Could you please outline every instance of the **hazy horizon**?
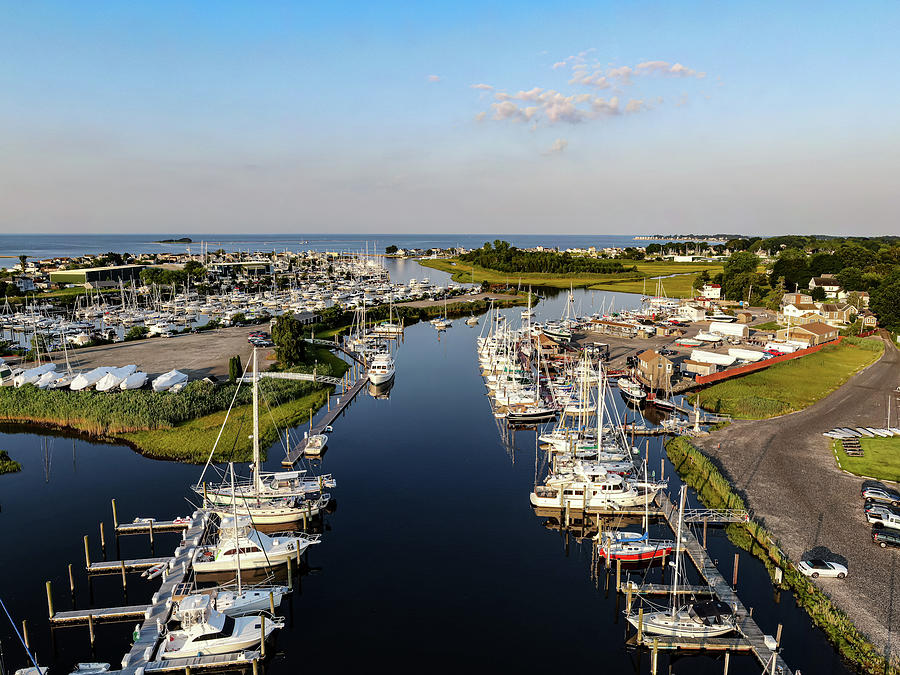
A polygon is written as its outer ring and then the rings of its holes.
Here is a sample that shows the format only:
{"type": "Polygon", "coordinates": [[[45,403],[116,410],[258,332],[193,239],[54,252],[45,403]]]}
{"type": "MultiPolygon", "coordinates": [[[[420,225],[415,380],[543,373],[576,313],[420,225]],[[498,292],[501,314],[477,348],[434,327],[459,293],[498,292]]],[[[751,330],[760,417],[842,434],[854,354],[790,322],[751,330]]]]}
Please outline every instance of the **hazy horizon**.
{"type": "Polygon", "coordinates": [[[403,3],[312,5],[283,2],[248,5],[233,3],[76,4],[52,2],[6,6],[0,42],[0,232],[61,233],[299,233],[398,234],[423,232],[537,234],[562,230],[574,235],[597,233],[888,234],[897,231],[900,202],[895,184],[900,162],[900,122],[897,118],[900,6],[894,3],[759,3],[755,5],[575,3],[435,3],[411,8],[403,3]]]}

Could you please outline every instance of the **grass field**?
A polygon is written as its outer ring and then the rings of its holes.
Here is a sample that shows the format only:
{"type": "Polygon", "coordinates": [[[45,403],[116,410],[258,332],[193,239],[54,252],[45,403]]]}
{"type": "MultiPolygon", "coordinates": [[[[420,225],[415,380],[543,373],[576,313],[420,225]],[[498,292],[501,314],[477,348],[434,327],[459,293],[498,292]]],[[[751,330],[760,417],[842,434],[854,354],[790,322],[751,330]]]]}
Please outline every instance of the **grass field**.
{"type": "Polygon", "coordinates": [[[758,324],[751,326],[752,329],[761,331],[772,332],[777,331],[783,327],[774,321],[770,321],[764,323],[758,324]]]}
{"type": "Polygon", "coordinates": [[[662,280],[664,291],[669,297],[690,297],[692,293],[692,284],[697,274],[705,270],[712,275],[722,272],[722,265],[715,263],[689,263],[622,261],[626,265],[635,265],[639,271],[618,274],[602,275],[579,274],[561,275],[533,273],[511,274],[491,270],[455,259],[418,260],[420,265],[451,273],[453,281],[466,283],[487,281],[493,284],[515,284],[564,288],[573,287],[633,293],[642,293],[645,289],[644,279],[646,278],[646,292],[655,293],[656,282],[651,278],[659,276],[680,275],[662,280]]]}
{"type": "Polygon", "coordinates": [[[821,351],[774,365],[769,368],[713,385],[699,394],[702,407],[708,410],[724,413],[740,419],[764,419],[804,409],[829,394],[849,379],[854,373],[876,361],[883,354],[884,344],[879,340],[845,338],[843,343],[825,346],[821,351]]]}
{"type": "Polygon", "coordinates": [[[853,457],[846,454],[840,441],[834,441],[834,447],[840,466],[845,470],[857,475],[891,481],[900,482],[900,437],[880,438],[864,438],[859,439],[860,446],[865,454],[861,457],[853,457]]]}

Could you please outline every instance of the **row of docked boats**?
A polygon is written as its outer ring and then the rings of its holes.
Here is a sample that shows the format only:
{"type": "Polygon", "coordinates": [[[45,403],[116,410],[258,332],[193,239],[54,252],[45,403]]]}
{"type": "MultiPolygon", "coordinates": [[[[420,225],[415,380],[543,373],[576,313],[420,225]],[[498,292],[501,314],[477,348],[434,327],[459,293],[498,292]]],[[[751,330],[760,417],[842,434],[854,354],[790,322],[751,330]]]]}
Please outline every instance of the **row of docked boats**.
{"type": "Polygon", "coordinates": [[[80,391],[92,389],[101,392],[123,391],[140,389],[146,386],[149,380],[152,391],[159,392],[170,391],[177,392],[188,382],[188,375],[176,369],[167,372],[151,380],[147,372],[138,370],[137,365],[113,366],[102,366],[78,373],[67,366],[65,369],[58,368],[58,364],[50,362],[27,368],[12,369],[0,367],[0,382],[11,381],[14,387],[20,387],[30,384],[40,389],[68,389],[72,391],[80,391]]]}

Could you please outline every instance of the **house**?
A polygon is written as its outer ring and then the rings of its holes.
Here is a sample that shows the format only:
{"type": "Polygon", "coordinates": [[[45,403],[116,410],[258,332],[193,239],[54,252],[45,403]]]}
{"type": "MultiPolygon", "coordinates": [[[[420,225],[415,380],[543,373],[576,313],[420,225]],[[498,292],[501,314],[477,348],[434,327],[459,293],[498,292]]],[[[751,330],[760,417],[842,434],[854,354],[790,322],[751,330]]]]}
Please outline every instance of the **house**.
{"type": "Polygon", "coordinates": [[[819,310],[820,314],[825,318],[825,323],[834,326],[842,326],[851,323],[857,311],[854,307],[845,304],[831,303],[821,303],[819,310]]]}
{"type": "Polygon", "coordinates": [[[780,340],[796,342],[804,342],[810,346],[813,346],[836,340],[839,334],[839,328],[818,321],[803,324],[798,326],[777,330],[777,338],[780,340]]]}
{"type": "Polygon", "coordinates": [[[736,313],[736,319],[737,323],[744,324],[749,324],[753,319],[753,315],[749,312],[744,311],[736,313]]]}
{"type": "Polygon", "coordinates": [[[710,363],[706,363],[689,359],[685,359],[682,363],[683,370],[687,373],[691,373],[700,376],[707,376],[715,373],[717,369],[717,365],[710,363]]]}
{"type": "Polygon", "coordinates": [[[556,356],[564,352],[562,345],[540,332],[535,338],[537,348],[541,357],[556,356]]]}
{"type": "Polygon", "coordinates": [[[637,378],[646,386],[652,389],[664,390],[670,385],[673,372],[673,362],[652,349],[640,353],[637,357],[637,378]]]}
{"type": "Polygon", "coordinates": [[[877,327],[877,317],[870,309],[864,309],[859,312],[858,317],[862,324],[863,329],[871,330],[877,327]]]}
{"type": "Polygon", "coordinates": [[[16,286],[21,292],[26,292],[35,291],[36,287],[33,279],[29,277],[25,276],[17,276],[13,278],[13,282],[16,286]]]}
{"type": "Polygon", "coordinates": [[[706,319],[706,313],[703,308],[692,305],[680,305],[677,309],[677,313],[680,319],[682,319],[693,322],[702,321],[706,319]]]}
{"type": "Polygon", "coordinates": [[[802,293],[785,293],[782,298],[780,304],[782,307],[790,304],[813,304],[812,296],[802,293]]]}
{"type": "Polygon", "coordinates": [[[817,305],[813,303],[791,303],[781,307],[776,316],[776,322],[783,325],[790,323],[795,324],[813,321],[824,321],[825,317],[821,314],[817,305]]]}
{"type": "Polygon", "coordinates": [[[712,299],[716,300],[721,299],[721,286],[718,284],[706,284],[702,287],[701,292],[703,297],[708,299],[712,299]]]}
{"type": "Polygon", "coordinates": [[[827,298],[838,298],[843,291],[840,285],[834,277],[829,275],[818,277],[814,277],[810,279],[809,286],[810,292],[816,288],[821,287],[824,291],[827,298]]]}

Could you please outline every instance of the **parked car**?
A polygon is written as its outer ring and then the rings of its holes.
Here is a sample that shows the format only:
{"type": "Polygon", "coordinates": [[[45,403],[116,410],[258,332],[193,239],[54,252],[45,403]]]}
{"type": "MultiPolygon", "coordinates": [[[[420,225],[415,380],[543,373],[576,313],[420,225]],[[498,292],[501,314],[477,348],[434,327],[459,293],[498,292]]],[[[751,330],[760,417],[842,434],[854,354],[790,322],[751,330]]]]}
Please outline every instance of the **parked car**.
{"type": "Polygon", "coordinates": [[[861,491],[861,496],[868,503],[879,502],[884,503],[888,503],[895,507],[900,506],[900,492],[883,486],[864,486],[861,491]]]}
{"type": "Polygon", "coordinates": [[[811,559],[807,560],[802,560],[798,563],[797,568],[801,573],[812,578],[825,577],[835,577],[841,579],[845,578],[848,572],[847,567],[839,563],[817,559],[811,559]]]}
{"type": "Polygon", "coordinates": [[[868,503],[864,508],[865,515],[868,522],[872,524],[878,524],[889,527],[900,528],[900,509],[895,509],[887,505],[876,503],[868,503]]]}
{"type": "Polygon", "coordinates": [[[659,355],[668,356],[672,356],[677,354],[678,353],[674,350],[670,349],[662,349],[658,350],[659,355]]]}
{"type": "Polygon", "coordinates": [[[889,546],[896,547],[900,547],[900,530],[889,529],[876,526],[872,530],[872,535],[873,541],[883,548],[889,546]]]}

